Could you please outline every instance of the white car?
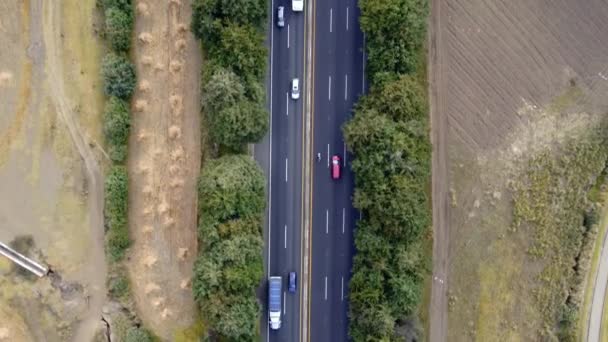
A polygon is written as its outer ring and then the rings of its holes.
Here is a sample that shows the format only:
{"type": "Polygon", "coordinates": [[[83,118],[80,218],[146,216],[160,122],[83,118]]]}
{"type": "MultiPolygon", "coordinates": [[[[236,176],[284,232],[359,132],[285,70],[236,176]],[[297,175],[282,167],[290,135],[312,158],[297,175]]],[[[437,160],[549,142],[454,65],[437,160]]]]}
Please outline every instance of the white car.
{"type": "Polygon", "coordinates": [[[299,99],[300,95],[299,83],[299,79],[298,78],[294,78],[292,81],[291,92],[291,98],[295,100],[299,99]]]}
{"type": "Polygon", "coordinates": [[[292,10],[295,12],[299,12],[303,11],[304,5],[304,0],[292,0],[292,10]]]}

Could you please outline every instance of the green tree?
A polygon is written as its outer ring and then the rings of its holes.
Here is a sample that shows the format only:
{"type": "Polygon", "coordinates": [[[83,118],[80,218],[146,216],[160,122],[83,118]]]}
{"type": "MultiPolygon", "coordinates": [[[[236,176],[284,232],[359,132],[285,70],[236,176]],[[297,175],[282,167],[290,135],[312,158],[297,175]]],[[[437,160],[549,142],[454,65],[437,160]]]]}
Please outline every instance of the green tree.
{"type": "Polygon", "coordinates": [[[132,13],[133,9],[132,2],[131,0],[97,0],[97,5],[101,7],[104,11],[110,8],[115,8],[125,12],[133,14],[132,13]]]}
{"type": "Polygon", "coordinates": [[[109,154],[111,159],[116,162],[123,162],[126,156],[130,124],[130,115],[128,105],[125,101],[113,96],[106,102],[104,114],[104,131],[106,139],[109,144],[109,154]]]}
{"type": "Polygon", "coordinates": [[[426,35],[426,25],[429,8],[427,0],[359,0],[359,6],[361,10],[360,22],[362,31],[366,34],[368,58],[368,71],[372,76],[379,72],[385,71],[398,74],[410,73],[416,69],[418,55],[426,35]]]}
{"type": "Polygon", "coordinates": [[[126,100],[130,98],[135,87],[136,79],[135,69],[132,63],[123,55],[118,55],[114,53],[109,53],[102,59],[102,76],[104,83],[104,91],[107,96],[114,96],[126,100]]]}
{"type": "Polygon", "coordinates": [[[263,104],[251,101],[246,97],[245,88],[235,74],[222,68],[218,68],[204,87],[203,107],[208,116],[211,136],[214,141],[233,150],[239,151],[244,144],[256,142],[260,140],[266,132],[268,125],[268,114],[263,104]]]}
{"type": "Polygon", "coordinates": [[[260,80],[264,77],[266,70],[266,65],[267,51],[264,42],[264,36],[260,31],[249,25],[239,25],[230,23],[221,29],[220,38],[218,44],[208,49],[209,56],[215,60],[222,67],[233,70],[238,76],[244,79],[251,77],[260,80]]]}
{"type": "Polygon", "coordinates": [[[113,49],[118,52],[125,52],[129,50],[132,36],[133,24],[133,17],[130,12],[126,12],[115,7],[110,7],[105,12],[105,30],[106,36],[112,48],[113,49]]]}
{"type": "Polygon", "coordinates": [[[127,223],[128,199],[128,178],[125,166],[113,166],[106,177],[105,184],[105,211],[106,223],[109,228],[106,235],[108,242],[108,252],[112,261],[117,261],[121,259],[129,246],[130,242],[127,223]]]}
{"type": "Polygon", "coordinates": [[[266,14],[267,4],[267,0],[194,0],[192,5],[193,9],[191,28],[196,37],[202,40],[205,48],[209,49],[218,44],[221,29],[230,23],[241,25],[250,25],[257,29],[263,29],[267,18],[266,14]]]}
{"type": "Polygon", "coordinates": [[[259,166],[251,157],[244,155],[228,155],[208,161],[202,169],[199,184],[199,213],[203,222],[218,222],[238,218],[260,217],[265,207],[265,196],[264,192],[265,178],[259,166]]]}
{"type": "Polygon", "coordinates": [[[131,327],[127,332],[125,340],[127,340],[124,342],[151,342],[154,340],[153,339],[150,333],[146,330],[141,328],[135,327],[131,327]]]}

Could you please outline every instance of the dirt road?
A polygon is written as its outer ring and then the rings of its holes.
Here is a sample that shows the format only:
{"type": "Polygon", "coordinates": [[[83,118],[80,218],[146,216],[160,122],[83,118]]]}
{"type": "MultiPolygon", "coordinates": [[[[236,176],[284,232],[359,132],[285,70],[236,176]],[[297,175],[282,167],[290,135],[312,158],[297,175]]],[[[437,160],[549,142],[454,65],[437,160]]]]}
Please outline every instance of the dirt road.
{"type": "Polygon", "coordinates": [[[433,276],[431,293],[429,341],[434,342],[447,341],[447,303],[449,235],[449,220],[450,216],[449,197],[448,159],[446,146],[447,132],[447,115],[445,101],[446,84],[444,79],[445,75],[443,56],[444,50],[437,48],[444,44],[442,40],[442,11],[443,1],[431,1],[431,19],[429,29],[429,64],[428,73],[429,85],[431,129],[431,140],[433,147],[432,157],[433,243],[433,276]]]}
{"type": "Polygon", "coordinates": [[[21,234],[31,235],[37,256],[51,265],[62,278],[61,288],[47,279],[32,282],[24,282],[12,274],[0,278],[0,286],[4,291],[0,296],[0,335],[12,341],[44,340],[51,341],[89,341],[98,328],[101,309],[105,299],[105,264],[103,246],[103,186],[99,163],[101,153],[96,144],[101,138],[101,118],[102,98],[99,79],[100,43],[94,32],[93,19],[95,0],[74,1],[13,0],[0,2],[0,43],[4,48],[0,58],[0,99],[3,105],[0,109],[0,188],[4,194],[0,199],[0,240],[9,241],[21,234]]]}
{"type": "Polygon", "coordinates": [[[89,145],[91,141],[87,138],[76,120],[76,116],[67,96],[66,90],[62,55],[65,47],[62,42],[62,24],[63,20],[61,2],[46,2],[48,7],[44,9],[44,16],[47,65],[47,74],[52,101],[59,117],[68,129],[72,143],[85,164],[88,195],[88,215],[92,242],[89,251],[89,259],[90,263],[85,271],[91,283],[88,292],[88,311],[79,317],[81,322],[73,337],[73,341],[88,341],[92,339],[100,324],[101,311],[106,299],[106,292],[105,281],[107,273],[104,250],[104,233],[103,200],[104,196],[103,181],[97,157],[89,145]]]}
{"type": "Polygon", "coordinates": [[[130,181],[129,190],[129,222],[131,235],[134,241],[129,266],[138,313],[147,326],[164,339],[170,340],[176,331],[191,324],[195,316],[195,308],[191,287],[192,266],[196,255],[197,227],[197,180],[200,169],[201,148],[200,141],[200,76],[201,54],[200,46],[189,30],[191,14],[191,1],[156,1],[140,0],[135,3],[137,11],[133,54],[138,74],[138,87],[132,101],[132,121],[128,165],[130,181]]]}

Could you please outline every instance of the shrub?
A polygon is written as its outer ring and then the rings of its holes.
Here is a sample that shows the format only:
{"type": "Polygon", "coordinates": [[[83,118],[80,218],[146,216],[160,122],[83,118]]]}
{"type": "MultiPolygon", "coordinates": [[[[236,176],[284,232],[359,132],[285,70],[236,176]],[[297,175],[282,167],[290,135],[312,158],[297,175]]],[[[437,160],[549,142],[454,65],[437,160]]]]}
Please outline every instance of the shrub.
{"type": "Polygon", "coordinates": [[[153,340],[152,335],[146,330],[141,328],[135,327],[131,327],[127,332],[125,342],[152,342],[153,340]]]}
{"type": "Polygon", "coordinates": [[[113,50],[120,52],[125,52],[129,50],[130,46],[133,27],[133,15],[129,12],[124,11],[114,7],[110,7],[105,12],[105,34],[113,50]]]}
{"type": "Polygon", "coordinates": [[[203,106],[209,118],[210,134],[213,140],[217,143],[237,151],[245,144],[259,141],[264,135],[268,126],[268,114],[263,104],[249,100],[246,95],[245,88],[238,77],[232,72],[218,67],[205,85],[204,89],[203,106]]]}
{"type": "Polygon", "coordinates": [[[123,55],[118,55],[113,53],[109,53],[103,58],[102,65],[102,76],[104,83],[104,91],[107,96],[115,96],[125,100],[129,99],[133,92],[136,82],[136,76],[133,64],[123,55]]]}
{"type": "Polygon", "coordinates": [[[111,159],[116,162],[123,162],[126,156],[130,124],[130,115],[128,105],[125,101],[115,97],[110,97],[105,106],[104,117],[104,132],[106,140],[109,144],[109,154],[111,159]]]}
{"type": "Polygon", "coordinates": [[[97,5],[101,7],[102,9],[106,10],[111,8],[115,8],[125,12],[133,14],[132,13],[133,8],[131,0],[97,0],[97,5]]]}
{"type": "Polygon", "coordinates": [[[359,6],[361,10],[360,22],[362,30],[366,35],[368,62],[367,70],[373,81],[377,72],[389,72],[395,74],[405,74],[413,72],[417,64],[417,56],[426,36],[426,25],[429,8],[427,0],[359,0],[359,6]]]}
{"type": "Polygon", "coordinates": [[[249,25],[257,29],[263,29],[267,18],[266,12],[267,6],[267,0],[194,0],[192,5],[193,9],[191,28],[196,37],[202,40],[205,47],[208,49],[218,43],[221,28],[231,22],[240,25],[249,25]]]}
{"type": "Polygon", "coordinates": [[[130,284],[128,279],[125,275],[121,273],[116,277],[110,280],[108,285],[110,296],[114,299],[122,299],[128,297],[130,293],[130,284]]]}
{"type": "Polygon", "coordinates": [[[363,212],[363,220],[359,221],[355,237],[357,253],[354,258],[352,279],[350,285],[349,332],[354,341],[383,340],[400,340],[395,331],[396,324],[414,313],[421,299],[422,281],[427,268],[421,250],[421,240],[430,224],[429,202],[427,190],[430,173],[430,146],[428,134],[425,93],[411,76],[384,77],[384,82],[373,85],[370,94],[360,100],[353,118],[343,128],[346,144],[355,156],[351,164],[355,177],[354,206],[363,212]]]}
{"type": "Polygon", "coordinates": [[[108,252],[112,261],[119,261],[123,256],[130,244],[127,222],[128,197],[128,178],[126,168],[122,166],[113,166],[106,178],[105,183],[105,210],[106,222],[109,228],[106,235],[108,252]]]}
{"type": "Polygon", "coordinates": [[[231,340],[248,341],[255,340],[261,307],[256,298],[256,290],[263,275],[263,267],[262,252],[263,244],[261,222],[265,201],[264,189],[265,181],[262,171],[251,157],[244,155],[229,155],[207,162],[202,171],[199,186],[199,231],[201,253],[195,263],[193,282],[193,292],[202,314],[215,332],[231,340]]]}
{"type": "Polygon", "coordinates": [[[264,77],[266,70],[266,64],[267,52],[264,43],[264,38],[263,34],[251,26],[242,26],[234,24],[229,24],[221,29],[219,43],[208,49],[210,58],[214,59],[219,65],[225,68],[233,70],[237,75],[244,79],[251,77],[260,80],[264,77]]]}
{"type": "Polygon", "coordinates": [[[264,193],[265,179],[261,170],[257,164],[251,157],[243,155],[230,155],[208,161],[201,171],[201,177],[199,183],[199,214],[204,219],[200,222],[218,222],[239,218],[259,217],[264,209],[265,205],[265,197],[264,193]]]}

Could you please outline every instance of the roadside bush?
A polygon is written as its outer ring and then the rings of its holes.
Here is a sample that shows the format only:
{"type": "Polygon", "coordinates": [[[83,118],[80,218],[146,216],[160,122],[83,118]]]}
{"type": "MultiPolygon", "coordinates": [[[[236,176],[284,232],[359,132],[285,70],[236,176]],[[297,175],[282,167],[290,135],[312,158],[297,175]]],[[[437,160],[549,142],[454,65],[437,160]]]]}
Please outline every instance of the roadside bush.
{"type": "Polygon", "coordinates": [[[233,23],[239,25],[249,25],[259,30],[263,29],[267,19],[267,0],[194,0],[192,6],[193,10],[191,28],[196,37],[202,40],[205,48],[208,49],[219,43],[220,29],[229,23],[233,23]]]}
{"type": "Polygon", "coordinates": [[[115,7],[110,7],[105,12],[105,33],[112,49],[118,52],[127,52],[130,47],[134,19],[132,13],[124,11],[115,7]]]}
{"type": "Polygon", "coordinates": [[[260,80],[264,77],[266,70],[266,65],[267,51],[264,42],[264,38],[263,34],[251,26],[243,26],[230,23],[221,29],[220,34],[220,38],[217,44],[208,48],[209,57],[215,60],[218,65],[231,70],[240,77],[244,79],[251,77],[260,80]]]}
{"type": "Polygon", "coordinates": [[[120,98],[127,101],[131,96],[135,87],[136,79],[135,69],[132,63],[123,55],[118,55],[114,53],[109,53],[102,59],[102,76],[104,84],[104,91],[106,95],[120,98]]]}
{"type": "Polygon", "coordinates": [[[261,307],[257,301],[255,292],[263,275],[262,252],[263,244],[261,222],[265,203],[264,186],[265,182],[263,173],[251,157],[243,155],[228,155],[208,162],[202,170],[199,185],[199,231],[201,252],[194,267],[193,292],[203,315],[209,323],[211,328],[222,336],[235,340],[251,341],[255,340],[261,307]]]}
{"type": "Polygon", "coordinates": [[[245,144],[259,141],[265,135],[268,125],[268,114],[263,104],[251,101],[246,96],[245,89],[240,80],[234,73],[218,67],[204,87],[203,107],[208,117],[210,135],[215,142],[237,152],[245,144]]]}
{"type": "Polygon", "coordinates": [[[115,162],[123,162],[127,154],[127,148],[130,125],[130,114],[128,104],[124,101],[116,97],[110,97],[105,106],[104,115],[104,133],[109,146],[109,157],[115,162]]]}
{"type": "Polygon", "coordinates": [[[244,155],[228,155],[213,160],[209,160],[202,169],[199,184],[199,206],[199,213],[203,219],[201,222],[210,222],[217,223],[231,219],[256,217],[260,216],[265,206],[265,197],[264,193],[265,179],[261,170],[257,164],[251,157],[244,155]]]}
{"type": "Polygon", "coordinates": [[[105,182],[105,213],[108,230],[106,235],[108,252],[112,261],[119,261],[124,255],[130,243],[127,221],[128,197],[127,199],[128,183],[128,178],[126,168],[122,166],[113,166],[107,176],[105,182]]]}
{"type": "Polygon", "coordinates": [[[359,221],[355,237],[356,253],[353,264],[353,276],[350,283],[349,332],[354,341],[380,340],[385,341],[402,339],[396,333],[396,324],[403,321],[414,313],[421,299],[422,283],[428,267],[422,256],[421,241],[430,224],[429,201],[427,191],[430,173],[430,156],[431,148],[428,138],[427,109],[425,95],[417,81],[409,76],[395,76],[373,86],[370,94],[360,99],[353,118],[343,128],[345,142],[354,155],[351,165],[355,178],[354,207],[363,212],[363,219],[359,221]]]}
{"type": "Polygon", "coordinates": [[[427,0],[359,0],[359,6],[361,10],[360,23],[362,31],[366,34],[368,61],[367,69],[372,81],[378,72],[389,72],[395,74],[408,74],[415,70],[417,63],[417,57],[426,36],[427,17],[429,9],[427,0]]]}

